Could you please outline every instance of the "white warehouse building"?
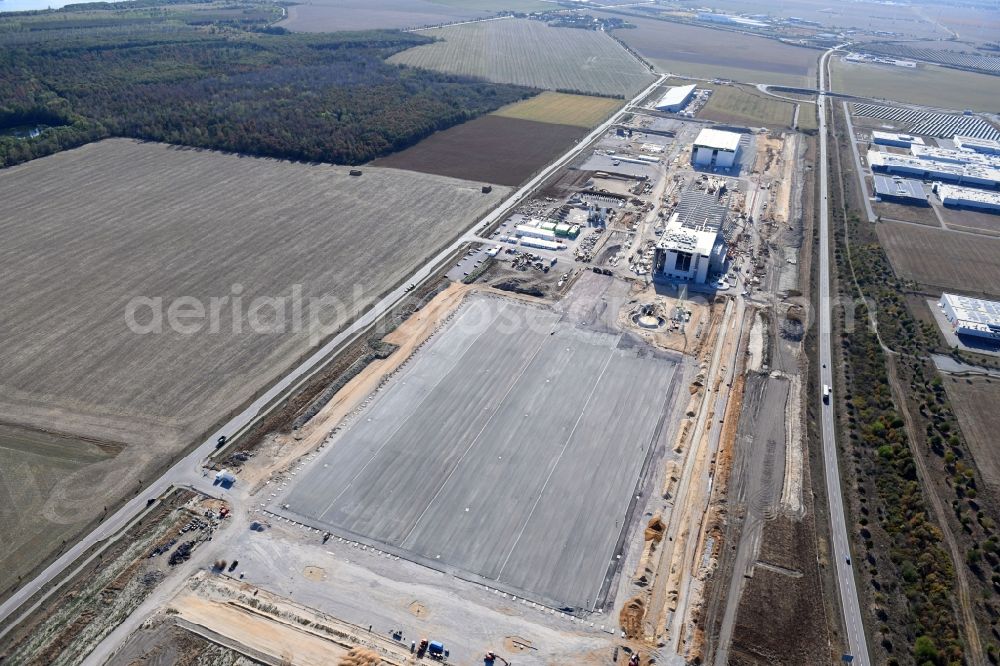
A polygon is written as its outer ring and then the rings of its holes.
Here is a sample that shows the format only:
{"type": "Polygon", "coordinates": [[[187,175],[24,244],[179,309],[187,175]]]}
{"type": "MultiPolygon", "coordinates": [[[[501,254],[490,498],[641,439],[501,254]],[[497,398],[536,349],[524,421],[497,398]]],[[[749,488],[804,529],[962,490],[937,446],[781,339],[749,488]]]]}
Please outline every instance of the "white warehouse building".
{"type": "Polygon", "coordinates": [[[991,139],[970,137],[961,135],[954,135],[953,140],[954,145],[959,149],[983,154],[1000,155],[1000,142],[991,139]]]}
{"type": "Polygon", "coordinates": [[[1000,303],[981,299],[952,294],[943,293],[939,302],[941,309],[957,335],[963,335],[986,339],[995,342],[1000,342],[1000,303]]]}
{"type": "Polygon", "coordinates": [[[937,194],[943,205],[949,206],[982,209],[991,212],[1000,213],[1000,192],[989,191],[940,183],[935,183],[932,190],[937,194]]]}
{"type": "Polygon", "coordinates": [[[672,87],[653,105],[656,110],[668,112],[677,112],[683,109],[689,102],[695,91],[696,84],[692,84],[685,86],[678,86],[672,87]]]}
{"type": "Polygon", "coordinates": [[[741,137],[739,133],[725,131],[713,129],[703,129],[699,134],[693,145],[692,164],[699,167],[716,168],[730,168],[735,162],[741,137]]]}

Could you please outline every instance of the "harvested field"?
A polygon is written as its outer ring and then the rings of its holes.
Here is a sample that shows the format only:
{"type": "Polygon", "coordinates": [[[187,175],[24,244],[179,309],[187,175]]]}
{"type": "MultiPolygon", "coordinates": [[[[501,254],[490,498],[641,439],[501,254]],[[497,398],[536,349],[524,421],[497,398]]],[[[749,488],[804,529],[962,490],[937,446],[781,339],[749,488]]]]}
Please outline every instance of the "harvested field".
{"type": "Polygon", "coordinates": [[[947,207],[942,206],[938,209],[947,227],[959,230],[977,232],[995,236],[1000,234],[1000,214],[970,209],[947,207]]]}
{"type": "Polygon", "coordinates": [[[708,101],[696,116],[700,118],[739,125],[791,127],[794,111],[794,104],[780,100],[741,86],[720,85],[711,86],[714,90],[708,101]]]}
{"type": "Polygon", "coordinates": [[[977,468],[994,494],[1000,493],[1000,449],[996,435],[1000,430],[1000,412],[997,408],[1000,403],[1000,380],[983,377],[958,377],[946,375],[941,378],[960,425],[962,434],[969,445],[977,468]]]}
{"type": "Polygon", "coordinates": [[[820,51],[785,44],[775,40],[740,33],[653,19],[643,19],[629,16],[627,20],[638,28],[617,30],[613,33],[641,55],[665,71],[696,77],[729,79],[744,82],[780,84],[795,86],[813,86],[820,51]]]}
{"type": "Polygon", "coordinates": [[[907,222],[941,228],[940,223],[932,207],[928,206],[917,206],[888,202],[877,202],[872,204],[874,212],[884,220],[893,220],[907,222]]]}
{"type": "Polygon", "coordinates": [[[988,295],[995,298],[1000,295],[1000,239],[955,232],[903,223],[884,222],[877,225],[878,236],[889,257],[894,269],[899,276],[930,287],[955,290],[965,293],[988,295]]]}
{"type": "MultiPolygon", "coordinates": [[[[57,590],[53,596],[0,640],[0,662],[14,664],[44,664],[54,666],[68,666],[81,663],[88,654],[150,595],[171,569],[169,559],[181,546],[181,529],[194,518],[203,516],[205,508],[220,504],[192,492],[180,490],[169,494],[141,520],[132,525],[97,558],[86,564],[57,590]],[[157,548],[164,549],[155,558],[150,555],[157,548]]],[[[214,519],[184,537],[185,541],[204,541],[219,524],[214,519]]]]}
{"type": "Polygon", "coordinates": [[[537,96],[499,109],[492,115],[531,121],[591,128],[596,126],[605,120],[621,107],[621,101],[608,98],[566,94],[547,91],[537,96]]]}
{"type": "Polygon", "coordinates": [[[576,126],[537,122],[493,115],[488,115],[435,134],[406,150],[374,161],[373,165],[476,180],[513,186],[520,184],[569,149],[574,142],[587,134],[586,129],[576,126]]]}
{"type": "Polygon", "coordinates": [[[963,71],[921,63],[917,68],[912,68],[845,62],[840,58],[833,58],[831,68],[831,84],[833,90],[859,96],[925,105],[947,109],[962,110],[969,109],[992,112],[997,111],[997,101],[1000,97],[1000,77],[963,71]]]}
{"type": "Polygon", "coordinates": [[[112,447],[102,447],[93,443],[46,433],[0,425],[0,534],[4,535],[0,542],[0,591],[5,591],[39,564],[39,555],[48,552],[64,540],[70,540],[86,521],[53,520],[52,493],[61,480],[88,466],[111,458],[117,451],[112,447]]]}
{"type": "Polygon", "coordinates": [[[655,80],[647,69],[612,39],[600,32],[566,28],[552,28],[540,21],[513,19],[481,22],[425,31],[420,34],[439,38],[443,41],[412,48],[392,56],[388,62],[426,68],[450,73],[477,76],[496,82],[517,84],[551,90],[630,97],[655,80]]]}
{"type": "MultiPolygon", "coordinates": [[[[566,314],[491,297],[471,297],[454,318],[354,421],[349,421],[333,444],[304,469],[272,509],[347,538],[360,540],[434,568],[533,598],[554,607],[602,607],[614,566],[616,545],[629,519],[632,498],[655,447],[666,442],[668,413],[673,411],[678,356],[651,349],[619,333],[588,331],[566,314]]],[[[587,312],[603,310],[605,302],[585,304],[587,312]]]]}
{"type": "MultiPolygon", "coordinates": [[[[115,458],[92,463],[61,477],[45,495],[47,520],[70,525],[91,519],[137,485],[282,374],[303,355],[387,291],[508,192],[503,186],[483,195],[480,183],[367,167],[361,177],[348,177],[347,168],[289,163],[113,139],[31,162],[0,173],[0,197],[6,210],[19,212],[0,221],[4,259],[0,361],[0,422],[125,446],[115,458]],[[137,298],[149,299],[135,311],[130,329],[127,308],[137,298]]],[[[46,549],[38,548],[32,556],[44,560],[46,549]]]]}
{"type": "Polygon", "coordinates": [[[405,29],[484,17],[494,13],[484,8],[466,8],[455,5],[447,5],[426,0],[381,0],[377,4],[361,0],[309,0],[303,4],[292,4],[287,7],[288,15],[279,25],[289,30],[303,32],[327,32],[376,29],[405,29]]]}

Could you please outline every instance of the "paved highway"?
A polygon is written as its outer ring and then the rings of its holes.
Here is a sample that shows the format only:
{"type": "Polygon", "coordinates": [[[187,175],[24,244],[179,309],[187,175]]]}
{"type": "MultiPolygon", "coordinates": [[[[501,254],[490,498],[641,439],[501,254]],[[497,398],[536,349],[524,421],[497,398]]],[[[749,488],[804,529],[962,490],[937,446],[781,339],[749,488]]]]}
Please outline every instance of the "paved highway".
{"type": "Polygon", "coordinates": [[[835,424],[834,397],[828,405],[822,401],[822,385],[834,386],[832,371],[831,322],[834,303],[831,296],[830,260],[831,252],[829,245],[830,231],[828,209],[828,194],[829,188],[826,104],[827,64],[834,47],[821,56],[818,107],[820,149],[819,162],[820,194],[819,210],[820,262],[818,315],[819,323],[820,384],[815,394],[820,406],[825,476],[831,524],[831,536],[833,559],[844,618],[849,653],[854,657],[853,663],[865,666],[871,664],[868,651],[855,583],[853,565],[849,564],[851,553],[840,482],[835,424]]]}
{"type": "MultiPolygon", "coordinates": [[[[426,264],[347,328],[331,340],[188,454],[142,492],[106,520],[0,605],[0,638],[17,622],[7,622],[8,618],[30,598],[55,578],[95,544],[116,534],[135,519],[147,505],[147,498],[155,497],[176,485],[194,485],[201,480],[203,460],[213,453],[218,438],[223,435],[231,437],[265,416],[281,397],[290,394],[320,369],[331,354],[363,333],[366,328],[399,302],[407,294],[409,284],[418,284],[443,269],[445,261],[467,241],[463,235],[426,264]]],[[[574,158],[630,111],[636,103],[652,92],[667,76],[662,74],[657,80],[627,103],[621,109],[536,176],[468,230],[469,234],[504,217],[558,169],[574,158]]]]}

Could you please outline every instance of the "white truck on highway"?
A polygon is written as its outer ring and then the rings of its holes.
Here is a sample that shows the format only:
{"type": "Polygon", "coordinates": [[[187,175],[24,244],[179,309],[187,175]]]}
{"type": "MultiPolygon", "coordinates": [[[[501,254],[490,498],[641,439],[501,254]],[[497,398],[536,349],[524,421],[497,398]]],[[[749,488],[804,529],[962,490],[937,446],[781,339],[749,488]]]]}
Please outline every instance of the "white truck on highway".
{"type": "Polygon", "coordinates": [[[823,391],[822,398],[824,403],[829,404],[830,400],[831,392],[832,392],[831,387],[827,384],[823,384],[823,391]]]}

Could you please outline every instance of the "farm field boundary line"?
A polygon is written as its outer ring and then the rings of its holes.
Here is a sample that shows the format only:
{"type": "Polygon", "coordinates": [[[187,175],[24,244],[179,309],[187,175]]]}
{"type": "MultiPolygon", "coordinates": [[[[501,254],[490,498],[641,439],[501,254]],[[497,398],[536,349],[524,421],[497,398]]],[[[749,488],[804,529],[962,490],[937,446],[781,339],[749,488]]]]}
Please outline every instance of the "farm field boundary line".
{"type": "Polygon", "coordinates": [[[74,562],[79,556],[98,541],[118,531],[146,507],[145,497],[151,492],[159,493],[173,485],[175,479],[200,478],[199,468],[203,460],[213,453],[219,436],[242,432],[252,423],[265,416],[267,406],[273,404],[276,397],[290,390],[306,375],[318,371],[317,366],[348,339],[364,330],[408,294],[407,284],[419,284],[434,274],[435,267],[448,258],[482,227],[489,227],[527,198],[553,174],[586,149],[636,104],[653,91],[666,77],[660,76],[622,108],[549,166],[501,203],[497,208],[472,224],[467,233],[437,255],[435,260],[419,269],[340,334],[286,375],[272,388],[224,425],[156,480],[93,531],[75,544],[33,580],[29,581],[0,605],[0,622],[4,622],[27,600],[74,562]]]}

